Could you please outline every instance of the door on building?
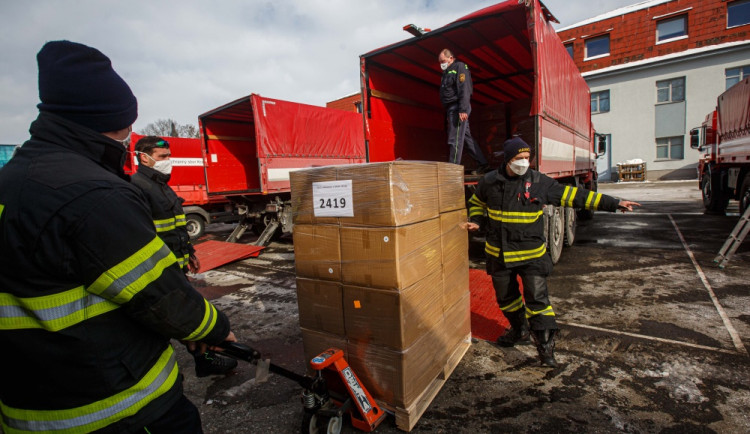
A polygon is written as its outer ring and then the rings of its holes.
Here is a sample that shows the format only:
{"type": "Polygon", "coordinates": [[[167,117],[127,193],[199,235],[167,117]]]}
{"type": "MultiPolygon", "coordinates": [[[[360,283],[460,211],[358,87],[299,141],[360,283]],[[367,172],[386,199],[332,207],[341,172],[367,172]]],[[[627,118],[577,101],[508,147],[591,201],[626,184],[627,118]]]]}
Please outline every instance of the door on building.
{"type": "Polygon", "coordinates": [[[611,147],[611,134],[605,134],[606,142],[606,151],[603,155],[599,155],[596,160],[596,169],[598,174],[598,178],[599,182],[611,182],[612,180],[611,147]]]}

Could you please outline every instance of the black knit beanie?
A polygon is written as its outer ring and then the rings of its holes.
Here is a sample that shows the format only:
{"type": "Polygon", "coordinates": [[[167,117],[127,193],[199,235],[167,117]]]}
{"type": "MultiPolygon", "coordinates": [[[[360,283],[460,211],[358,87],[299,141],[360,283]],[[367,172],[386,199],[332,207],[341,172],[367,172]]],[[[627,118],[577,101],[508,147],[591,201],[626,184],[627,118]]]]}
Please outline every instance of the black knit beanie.
{"type": "Polygon", "coordinates": [[[96,49],[82,44],[62,40],[46,43],[37,55],[39,74],[39,95],[41,102],[38,106],[39,110],[53,113],[98,132],[119,131],[132,125],[137,117],[137,101],[128,85],[113,69],[109,58],[96,49]]]}
{"type": "Polygon", "coordinates": [[[520,153],[525,152],[531,152],[529,145],[525,142],[519,137],[513,137],[513,138],[506,140],[503,145],[504,158],[506,162],[511,160],[520,153]]]}

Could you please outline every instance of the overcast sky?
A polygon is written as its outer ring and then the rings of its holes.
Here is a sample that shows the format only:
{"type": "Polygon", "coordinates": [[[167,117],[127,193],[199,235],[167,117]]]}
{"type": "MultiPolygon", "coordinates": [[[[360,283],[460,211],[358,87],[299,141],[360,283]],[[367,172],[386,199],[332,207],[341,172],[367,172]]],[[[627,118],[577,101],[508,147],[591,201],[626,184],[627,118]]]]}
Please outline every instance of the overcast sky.
{"type": "MultiPolygon", "coordinates": [[[[495,0],[224,0],[220,1],[166,0],[3,0],[0,4],[0,144],[19,144],[28,139],[28,125],[36,118],[38,98],[36,54],[46,41],[66,39],[96,47],[110,58],[116,71],[127,81],[139,101],[139,116],[133,128],[139,130],[155,120],[171,118],[181,124],[196,124],[199,114],[251,93],[273,98],[318,105],[359,91],[359,56],[374,49],[412,37],[401,28],[410,22],[424,28],[438,28],[474,11],[499,2],[495,0]]],[[[558,29],[640,0],[544,0],[545,4],[560,21],[558,29]]]]}

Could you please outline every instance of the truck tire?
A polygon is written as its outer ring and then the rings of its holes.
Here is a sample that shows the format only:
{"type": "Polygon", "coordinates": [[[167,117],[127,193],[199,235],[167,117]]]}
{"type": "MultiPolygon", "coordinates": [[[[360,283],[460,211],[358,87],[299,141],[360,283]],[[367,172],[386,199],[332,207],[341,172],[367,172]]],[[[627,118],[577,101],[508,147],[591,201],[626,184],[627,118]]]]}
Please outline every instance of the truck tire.
{"type": "Polygon", "coordinates": [[[744,215],[745,211],[750,207],[750,173],[747,173],[744,178],[740,191],[739,197],[739,201],[740,215],[744,215]]]}
{"type": "Polygon", "coordinates": [[[186,226],[188,234],[191,240],[195,239],[203,235],[205,231],[205,222],[202,216],[198,214],[188,214],[186,217],[186,226]]]}
{"type": "Polygon", "coordinates": [[[718,214],[724,214],[729,201],[729,196],[721,187],[721,179],[720,174],[709,171],[709,172],[703,174],[701,181],[701,187],[703,203],[707,213],[718,214]]]}
{"type": "Polygon", "coordinates": [[[576,221],[577,213],[575,209],[566,207],[564,210],[564,246],[569,247],[573,245],[575,240],[575,235],[577,223],[576,221]]]}
{"type": "Polygon", "coordinates": [[[564,240],[564,210],[560,207],[555,207],[548,205],[550,209],[549,214],[549,220],[547,237],[548,249],[553,264],[556,264],[559,260],[562,252],[564,240]]]}

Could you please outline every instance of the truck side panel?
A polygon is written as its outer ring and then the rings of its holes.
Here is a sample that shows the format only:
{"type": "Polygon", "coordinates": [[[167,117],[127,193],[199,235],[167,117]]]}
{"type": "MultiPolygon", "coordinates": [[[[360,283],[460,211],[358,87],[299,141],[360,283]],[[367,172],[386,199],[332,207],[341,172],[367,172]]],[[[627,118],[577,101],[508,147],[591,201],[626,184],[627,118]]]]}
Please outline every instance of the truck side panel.
{"type": "Polygon", "coordinates": [[[746,78],[732,87],[718,97],[718,130],[720,139],[717,154],[718,163],[750,162],[750,78],[746,78]]]}

